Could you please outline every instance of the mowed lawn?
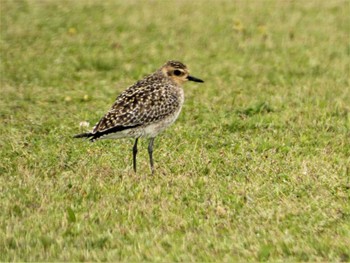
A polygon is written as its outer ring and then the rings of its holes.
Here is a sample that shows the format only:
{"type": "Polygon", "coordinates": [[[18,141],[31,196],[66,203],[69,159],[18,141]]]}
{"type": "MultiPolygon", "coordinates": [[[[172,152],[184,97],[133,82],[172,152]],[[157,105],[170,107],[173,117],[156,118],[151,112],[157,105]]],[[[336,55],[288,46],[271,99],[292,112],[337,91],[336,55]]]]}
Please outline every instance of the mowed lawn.
{"type": "Polygon", "coordinates": [[[350,261],[350,113],[349,38],[350,30],[349,1],[183,1],[118,1],[80,0],[76,1],[0,0],[1,21],[0,58],[1,87],[0,104],[0,261],[147,261],[158,262],[181,261],[350,261]],[[188,83],[184,86],[186,100],[179,120],[155,140],[154,153],[156,173],[152,177],[149,168],[146,138],[139,143],[138,173],[132,171],[132,139],[91,143],[71,137],[89,129],[79,125],[86,120],[92,127],[110,107],[118,94],[137,80],[154,71],[170,59],[180,60],[190,67],[191,74],[206,81],[202,84],[188,83]]]}

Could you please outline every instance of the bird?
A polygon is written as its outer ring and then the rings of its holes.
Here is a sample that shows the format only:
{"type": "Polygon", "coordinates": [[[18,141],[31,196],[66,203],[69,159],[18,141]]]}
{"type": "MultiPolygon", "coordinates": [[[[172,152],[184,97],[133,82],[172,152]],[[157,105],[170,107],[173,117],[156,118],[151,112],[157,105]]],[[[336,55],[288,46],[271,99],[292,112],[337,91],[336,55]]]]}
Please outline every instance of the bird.
{"type": "Polygon", "coordinates": [[[93,142],[97,140],[104,139],[134,138],[135,140],[132,150],[133,154],[133,169],[135,173],[137,172],[136,158],[138,151],[137,145],[139,138],[144,137],[149,138],[148,150],[151,173],[154,174],[153,150],[154,141],[156,136],[163,131],[177,119],[181,111],[184,101],[184,92],[182,87],[185,82],[190,81],[202,83],[205,81],[190,75],[187,66],[178,61],[170,60],[153,73],[138,81],[119,95],[110,109],[93,128],[91,132],[84,133],[75,135],[74,138],[86,138],[93,142]]]}

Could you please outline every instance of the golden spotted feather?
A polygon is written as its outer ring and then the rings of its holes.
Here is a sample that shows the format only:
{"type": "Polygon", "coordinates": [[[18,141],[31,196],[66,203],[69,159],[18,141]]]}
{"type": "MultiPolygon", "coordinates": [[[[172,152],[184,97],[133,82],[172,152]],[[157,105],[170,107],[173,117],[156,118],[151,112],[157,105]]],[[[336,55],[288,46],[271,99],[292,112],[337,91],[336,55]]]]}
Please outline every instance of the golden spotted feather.
{"type": "Polygon", "coordinates": [[[95,135],[90,139],[95,140],[106,135],[120,131],[148,125],[160,121],[178,110],[182,105],[181,97],[178,89],[174,89],[174,83],[168,78],[161,77],[162,72],[157,72],[139,81],[127,89],[121,94],[117,98],[115,102],[111,108],[101,120],[97,123],[92,132],[95,135]]]}

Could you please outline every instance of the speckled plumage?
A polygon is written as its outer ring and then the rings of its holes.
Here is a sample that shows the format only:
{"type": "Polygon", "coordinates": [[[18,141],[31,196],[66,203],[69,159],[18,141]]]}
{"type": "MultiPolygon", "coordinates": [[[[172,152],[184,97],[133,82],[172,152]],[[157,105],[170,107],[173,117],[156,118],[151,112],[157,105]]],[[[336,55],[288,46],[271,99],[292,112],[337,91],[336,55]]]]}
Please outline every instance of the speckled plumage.
{"type": "MultiPolygon", "coordinates": [[[[100,120],[94,128],[92,133],[104,132],[108,132],[108,129],[118,126],[129,127],[133,127],[139,132],[127,133],[124,135],[130,135],[130,137],[137,137],[148,136],[145,133],[143,128],[150,124],[163,121],[168,117],[173,115],[180,110],[183,103],[184,98],[182,89],[178,86],[173,84],[170,79],[162,76],[162,72],[157,71],[157,72],[138,82],[119,95],[109,112],[100,120]]],[[[98,134],[94,139],[98,138],[98,134]]]]}
{"type": "MultiPolygon", "coordinates": [[[[153,138],[176,120],[181,110],[184,100],[184,93],[181,85],[188,80],[199,82],[203,81],[189,75],[188,71],[186,66],[180,62],[176,61],[169,61],[155,72],[132,85],[119,95],[109,111],[105,115],[95,126],[91,132],[81,134],[74,136],[77,138],[86,137],[93,141],[100,139],[114,139],[126,137],[138,138],[143,137],[148,137],[153,138]]],[[[134,166],[135,171],[137,166],[134,166]]]]}

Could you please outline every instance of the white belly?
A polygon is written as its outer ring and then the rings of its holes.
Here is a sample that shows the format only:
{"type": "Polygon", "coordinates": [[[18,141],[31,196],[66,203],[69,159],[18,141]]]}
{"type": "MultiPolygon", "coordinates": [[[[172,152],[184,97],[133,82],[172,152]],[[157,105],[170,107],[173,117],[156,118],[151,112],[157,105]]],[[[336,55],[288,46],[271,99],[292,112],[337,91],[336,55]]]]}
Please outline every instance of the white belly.
{"type": "Polygon", "coordinates": [[[178,117],[181,111],[181,106],[174,114],[160,121],[153,124],[147,126],[143,128],[143,133],[142,137],[150,137],[152,138],[156,136],[161,132],[163,131],[169,126],[173,123],[175,122],[175,121],[178,117]]]}
{"type": "Polygon", "coordinates": [[[181,106],[175,113],[162,120],[146,126],[143,126],[130,129],[121,131],[116,133],[111,133],[103,136],[98,139],[118,139],[128,137],[134,138],[145,137],[153,138],[157,136],[159,133],[163,131],[174,122],[178,117],[181,111],[181,106]]]}

